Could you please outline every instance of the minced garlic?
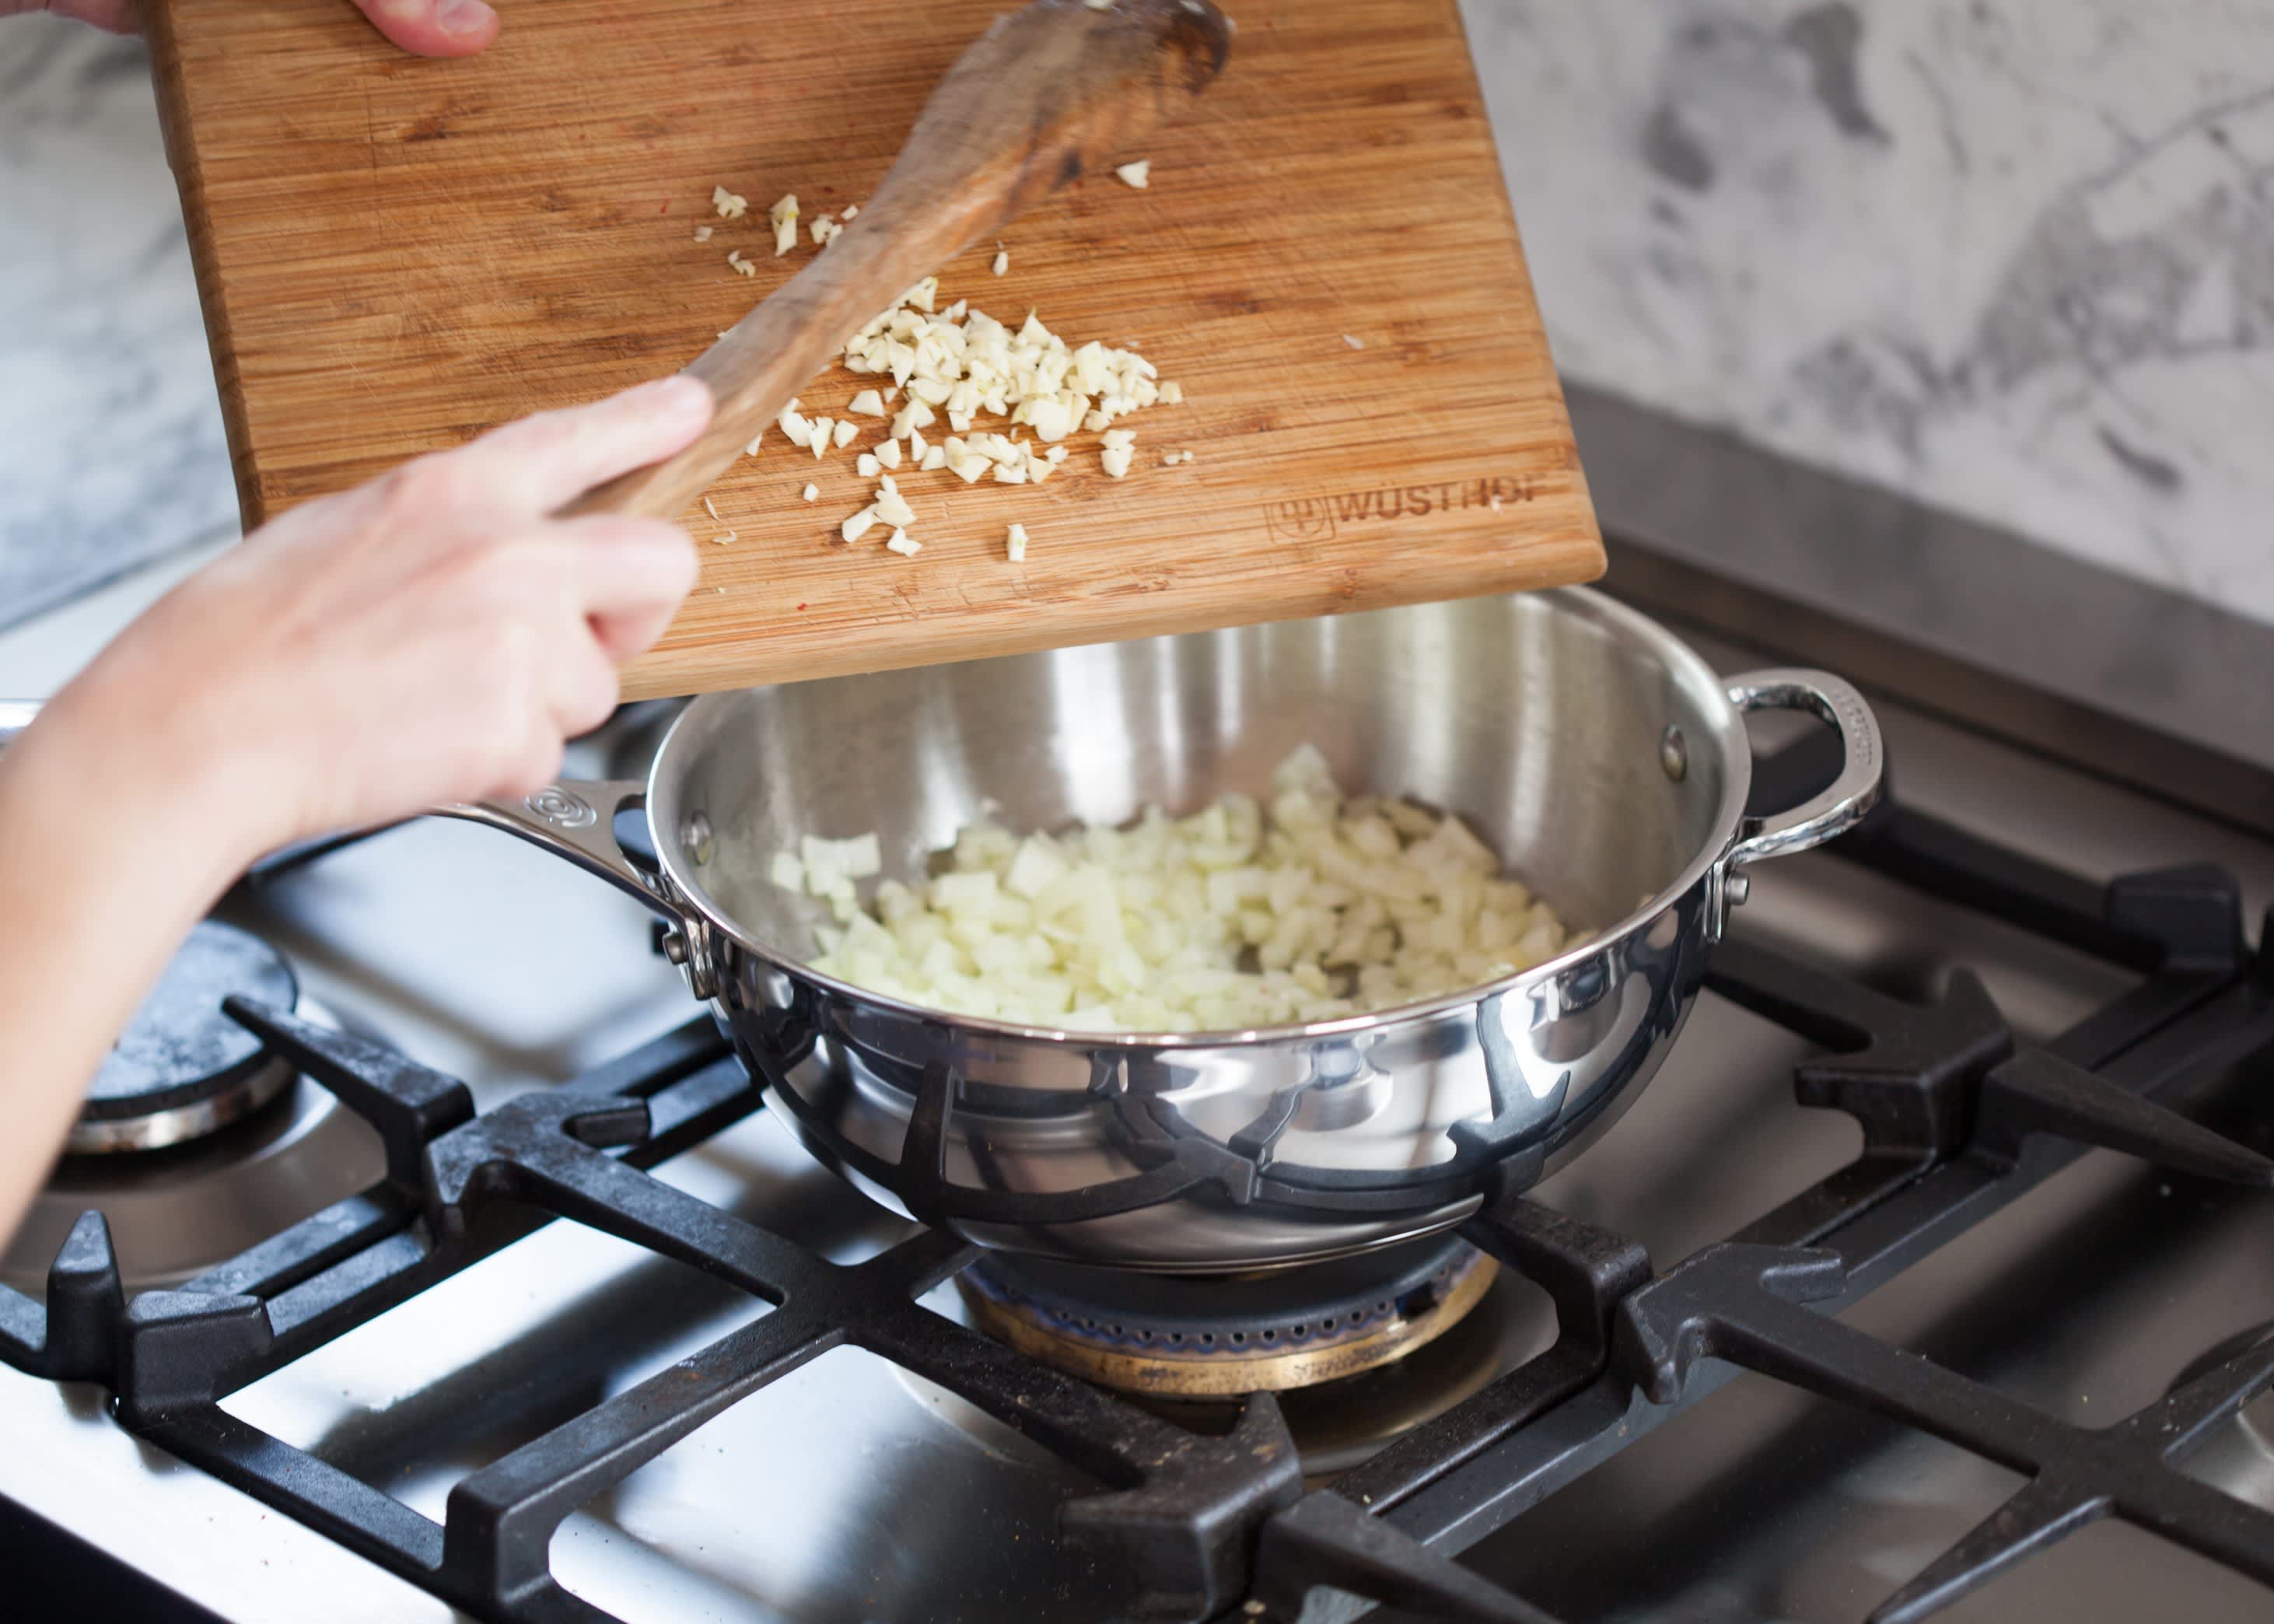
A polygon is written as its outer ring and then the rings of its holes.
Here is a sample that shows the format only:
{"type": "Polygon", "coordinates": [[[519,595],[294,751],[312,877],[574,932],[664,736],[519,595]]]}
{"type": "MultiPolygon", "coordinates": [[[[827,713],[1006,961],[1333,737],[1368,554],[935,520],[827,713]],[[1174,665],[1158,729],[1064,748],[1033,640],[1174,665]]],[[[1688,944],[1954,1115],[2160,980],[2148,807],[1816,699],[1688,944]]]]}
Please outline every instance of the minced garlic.
{"type": "Polygon", "coordinates": [[[1117,166],[1114,172],[1118,178],[1133,188],[1146,189],[1149,183],[1149,160],[1141,160],[1117,166]]]}
{"type": "Polygon", "coordinates": [[[1134,440],[1133,430],[1111,429],[1102,434],[1101,466],[1109,476],[1117,479],[1126,476],[1131,465],[1134,440]]]}
{"type": "Polygon", "coordinates": [[[936,279],[926,279],[892,309],[863,327],[847,345],[845,365],[855,374],[888,374],[908,397],[892,422],[892,437],[904,438],[945,414],[955,434],[968,434],[979,412],[1008,416],[1014,425],[1028,425],[1045,443],[1062,439],[1078,425],[1096,432],[1123,414],[1157,404],[1173,386],[1157,382],[1157,368],[1136,351],[1090,343],[1072,348],[1030,313],[1016,330],[960,302],[943,313],[929,313],[937,295],[936,279]]]}
{"type": "MultiPolygon", "coordinates": [[[[1184,391],[1131,345],[1117,348],[1093,341],[1073,347],[1049,330],[1031,310],[1015,329],[960,299],[941,309],[937,277],[927,277],[848,339],[842,359],[848,371],[878,380],[856,390],[840,417],[804,417],[793,399],[776,419],[787,440],[817,457],[855,442],[862,419],[886,420],[886,436],[856,456],[855,472],[878,481],[876,499],[838,525],[841,540],[851,543],[878,525],[889,526],[904,556],[921,546],[907,534],[917,516],[889,471],[951,472],[965,483],[1038,484],[1049,479],[1070,457],[1066,438],[1080,429],[1100,434],[1100,465],[1109,478],[1126,478],[1133,465],[1135,434],[1115,421],[1154,404],[1180,403],[1184,391]],[[975,427],[982,413],[1006,420],[1007,433],[975,427]],[[933,442],[922,431],[945,419],[945,440],[933,442]]],[[[1027,539],[1023,527],[1013,526],[1005,551],[1012,561],[1023,561],[1027,539]]],[[[1163,466],[1189,463],[1194,454],[1186,450],[1163,453],[1163,466]]],[[[802,499],[817,500],[817,486],[808,483],[802,499]]],[[[794,195],[776,208],[794,210],[794,195]]]]}
{"type": "Polygon", "coordinates": [[[731,219],[742,217],[746,214],[748,206],[746,198],[728,192],[723,185],[714,185],[712,203],[719,217],[731,219]]]}
{"type": "Polygon", "coordinates": [[[799,209],[797,197],[794,193],[785,195],[773,205],[770,213],[775,240],[775,256],[779,257],[787,253],[796,242],[799,209]]]}

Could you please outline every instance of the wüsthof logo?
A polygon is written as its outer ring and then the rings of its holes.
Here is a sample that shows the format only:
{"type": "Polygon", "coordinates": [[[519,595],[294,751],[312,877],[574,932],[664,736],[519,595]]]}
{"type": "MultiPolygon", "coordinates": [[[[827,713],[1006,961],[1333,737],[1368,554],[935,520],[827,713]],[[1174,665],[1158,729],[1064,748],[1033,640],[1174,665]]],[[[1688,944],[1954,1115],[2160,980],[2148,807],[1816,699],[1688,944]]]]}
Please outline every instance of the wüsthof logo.
{"type": "Polygon", "coordinates": [[[1337,533],[1329,499],[1312,498],[1271,503],[1266,509],[1267,525],[1275,539],[1290,541],[1313,541],[1331,540],[1337,533]]]}
{"type": "Polygon", "coordinates": [[[1429,485],[1387,487],[1269,503],[1264,510],[1268,531],[1275,540],[1288,542],[1314,542],[1334,540],[1342,525],[1416,519],[1435,514],[1483,509],[1496,511],[1505,504],[1532,500],[1536,489],[1529,480],[1506,475],[1429,485]]]}

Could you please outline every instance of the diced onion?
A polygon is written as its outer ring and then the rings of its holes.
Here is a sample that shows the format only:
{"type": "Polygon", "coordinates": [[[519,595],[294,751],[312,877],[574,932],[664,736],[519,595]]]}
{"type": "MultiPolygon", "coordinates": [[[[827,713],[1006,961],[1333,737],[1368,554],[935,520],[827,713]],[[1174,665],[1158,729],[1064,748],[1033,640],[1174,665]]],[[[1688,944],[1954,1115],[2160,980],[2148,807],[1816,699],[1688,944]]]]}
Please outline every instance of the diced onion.
{"type": "Polygon", "coordinates": [[[825,928],[816,970],[887,995],[946,1011],[1064,1030],[1217,1031],[1329,1019],[1454,993],[1525,970],[1577,944],[1550,906],[1501,872],[1495,854],[1460,820],[1403,800],[1344,797],[1318,751],[1306,745],[1278,767],[1269,807],[1234,794],[1181,820],[1150,808],[1131,826],[1021,835],[987,821],[960,832],[942,871],[917,886],[883,879],[865,909],[855,901],[854,881],[881,871],[877,840],[805,840],[773,860],[774,883],[825,900],[844,928],[825,928]]]}

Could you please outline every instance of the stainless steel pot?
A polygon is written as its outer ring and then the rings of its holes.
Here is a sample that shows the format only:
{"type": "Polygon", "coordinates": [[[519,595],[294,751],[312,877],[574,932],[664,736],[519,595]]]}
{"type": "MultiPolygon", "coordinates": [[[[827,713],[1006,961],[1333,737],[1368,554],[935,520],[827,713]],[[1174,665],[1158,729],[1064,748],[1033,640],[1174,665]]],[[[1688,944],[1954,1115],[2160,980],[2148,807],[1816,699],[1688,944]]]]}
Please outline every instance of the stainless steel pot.
{"type": "MultiPolygon", "coordinates": [[[[517,802],[436,809],[507,828],[626,888],[667,921],[666,946],[809,1148],[880,1201],[993,1246],[1142,1270],[1209,1273],[1295,1265],[1417,1237],[1461,1221],[1497,1183],[1520,1188],[1564,1163],[1612,1122],[1664,1059],[1751,864],[1826,842],[1859,820],[1878,798],[1883,752],[1870,709],[1849,684],[1817,671],[1762,670],[1725,684],[1666,630],[1592,592],[1569,589],[710,695],[689,704],[666,736],[645,782],[562,782],[517,802]],[[1431,1002],[1321,1023],[1219,1034],[1070,1032],[950,1016],[868,993],[806,968],[822,907],[769,882],[771,856],[806,835],[878,834],[889,873],[909,879],[983,810],[1020,828],[1123,821],[1150,803],[1186,809],[1228,790],[1265,793],[1274,765],[1302,743],[1321,747],[1347,790],[1403,794],[1460,813],[1564,919],[1595,933],[1585,944],[1519,976],[1431,1002]],[[1844,769],[1823,795],[1772,819],[1744,816],[1751,767],[1743,714],[1772,707],[1813,711],[1842,734],[1844,769]],[[616,812],[644,803],[659,868],[630,862],[611,832],[616,812]]],[[[0,743],[30,713],[0,707],[0,743]]]]}
{"type": "Polygon", "coordinates": [[[1497,1180],[1528,1183],[1565,1162],[1612,1122],[1660,1062],[1699,986],[1705,958],[1755,862],[1823,842],[1856,822],[1877,799],[1883,756],[1871,711],[1849,684],[1817,671],[1759,671],[1725,684],[1666,630],[1592,592],[1576,589],[1084,648],[707,696],[690,703],[669,731],[645,782],[561,782],[515,804],[448,808],[549,847],[633,893],[667,920],[666,945],[809,1148],[878,1200],[990,1245],[1140,1270],[1209,1272],[1288,1265],[1406,1240],[1460,1222],[1497,1180]],[[878,834],[888,873],[909,879],[983,811],[1027,829],[1124,821],[1150,803],[1186,809],[1231,789],[1265,794],[1273,766],[1304,742],[1321,747],[1347,790],[1403,794],[1461,813],[1565,919],[1597,933],[1551,963],[1464,994],[1329,1023],[1216,1034],[1070,1032],[945,1015],[869,993],[806,968],[822,906],[770,883],[771,856],[806,835],[878,834]],[[1744,816],[1751,766],[1743,714],[1773,707],[1814,711],[1843,736],[1844,770],[1822,796],[1770,820],[1744,816]],[[629,863],[610,831],[616,812],[644,801],[659,869],[629,863]]]}

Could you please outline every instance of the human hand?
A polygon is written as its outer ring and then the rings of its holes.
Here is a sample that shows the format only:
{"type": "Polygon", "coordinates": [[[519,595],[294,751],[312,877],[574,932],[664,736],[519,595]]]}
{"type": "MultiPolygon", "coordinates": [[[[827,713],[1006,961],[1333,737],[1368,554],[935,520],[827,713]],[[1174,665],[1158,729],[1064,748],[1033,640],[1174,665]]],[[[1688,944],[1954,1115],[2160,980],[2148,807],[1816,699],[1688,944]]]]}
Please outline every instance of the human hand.
{"type": "Polygon", "coordinates": [[[483,50],[496,38],[501,26],[497,12],[483,0],[351,0],[380,33],[398,47],[415,55],[433,57],[467,57],[483,50]]]}
{"type": "Polygon", "coordinates": [[[456,449],[421,457],[363,487],[294,508],[182,585],[136,623],[46,707],[19,750],[65,755],[86,798],[164,804],[175,824],[163,835],[227,874],[290,841],[392,821],[440,802],[527,793],[556,775],[565,740],[599,724],[618,702],[617,666],[659,638],[697,577],[694,547],[671,523],[614,515],[549,517],[591,486],[679,451],[708,423],[712,397],[697,381],[680,376],[580,407],[514,422],[456,449]]]}
{"type": "Polygon", "coordinates": [[[592,485],[676,452],[699,434],[713,408],[705,387],[685,376],[507,426],[462,448],[418,459],[360,488],[297,507],[184,583],[127,629],[0,753],[0,940],[27,949],[0,954],[0,1028],[11,1039],[0,1076],[11,1130],[0,1137],[0,1238],[10,1233],[63,1139],[87,1080],[192,924],[255,857],[298,838],[389,822],[437,802],[529,791],[554,774],[564,739],[601,721],[617,699],[616,663],[657,638],[697,575],[692,543],[671,524],[618,516],[551,517],[592,485]]]}
{"type": "MultiPolygon", "coordinates": [[[[380,33],[398,47],[415,55],[435,57],[464,57],[482,51],[496,38],[500,25],[496,11],[482,0],[351,0],[380,33]]],[[[0,15],[45,10],[77,19],[114,33],[132,33],[139,26],[139,0],[0,0],[0,15]]]]}

